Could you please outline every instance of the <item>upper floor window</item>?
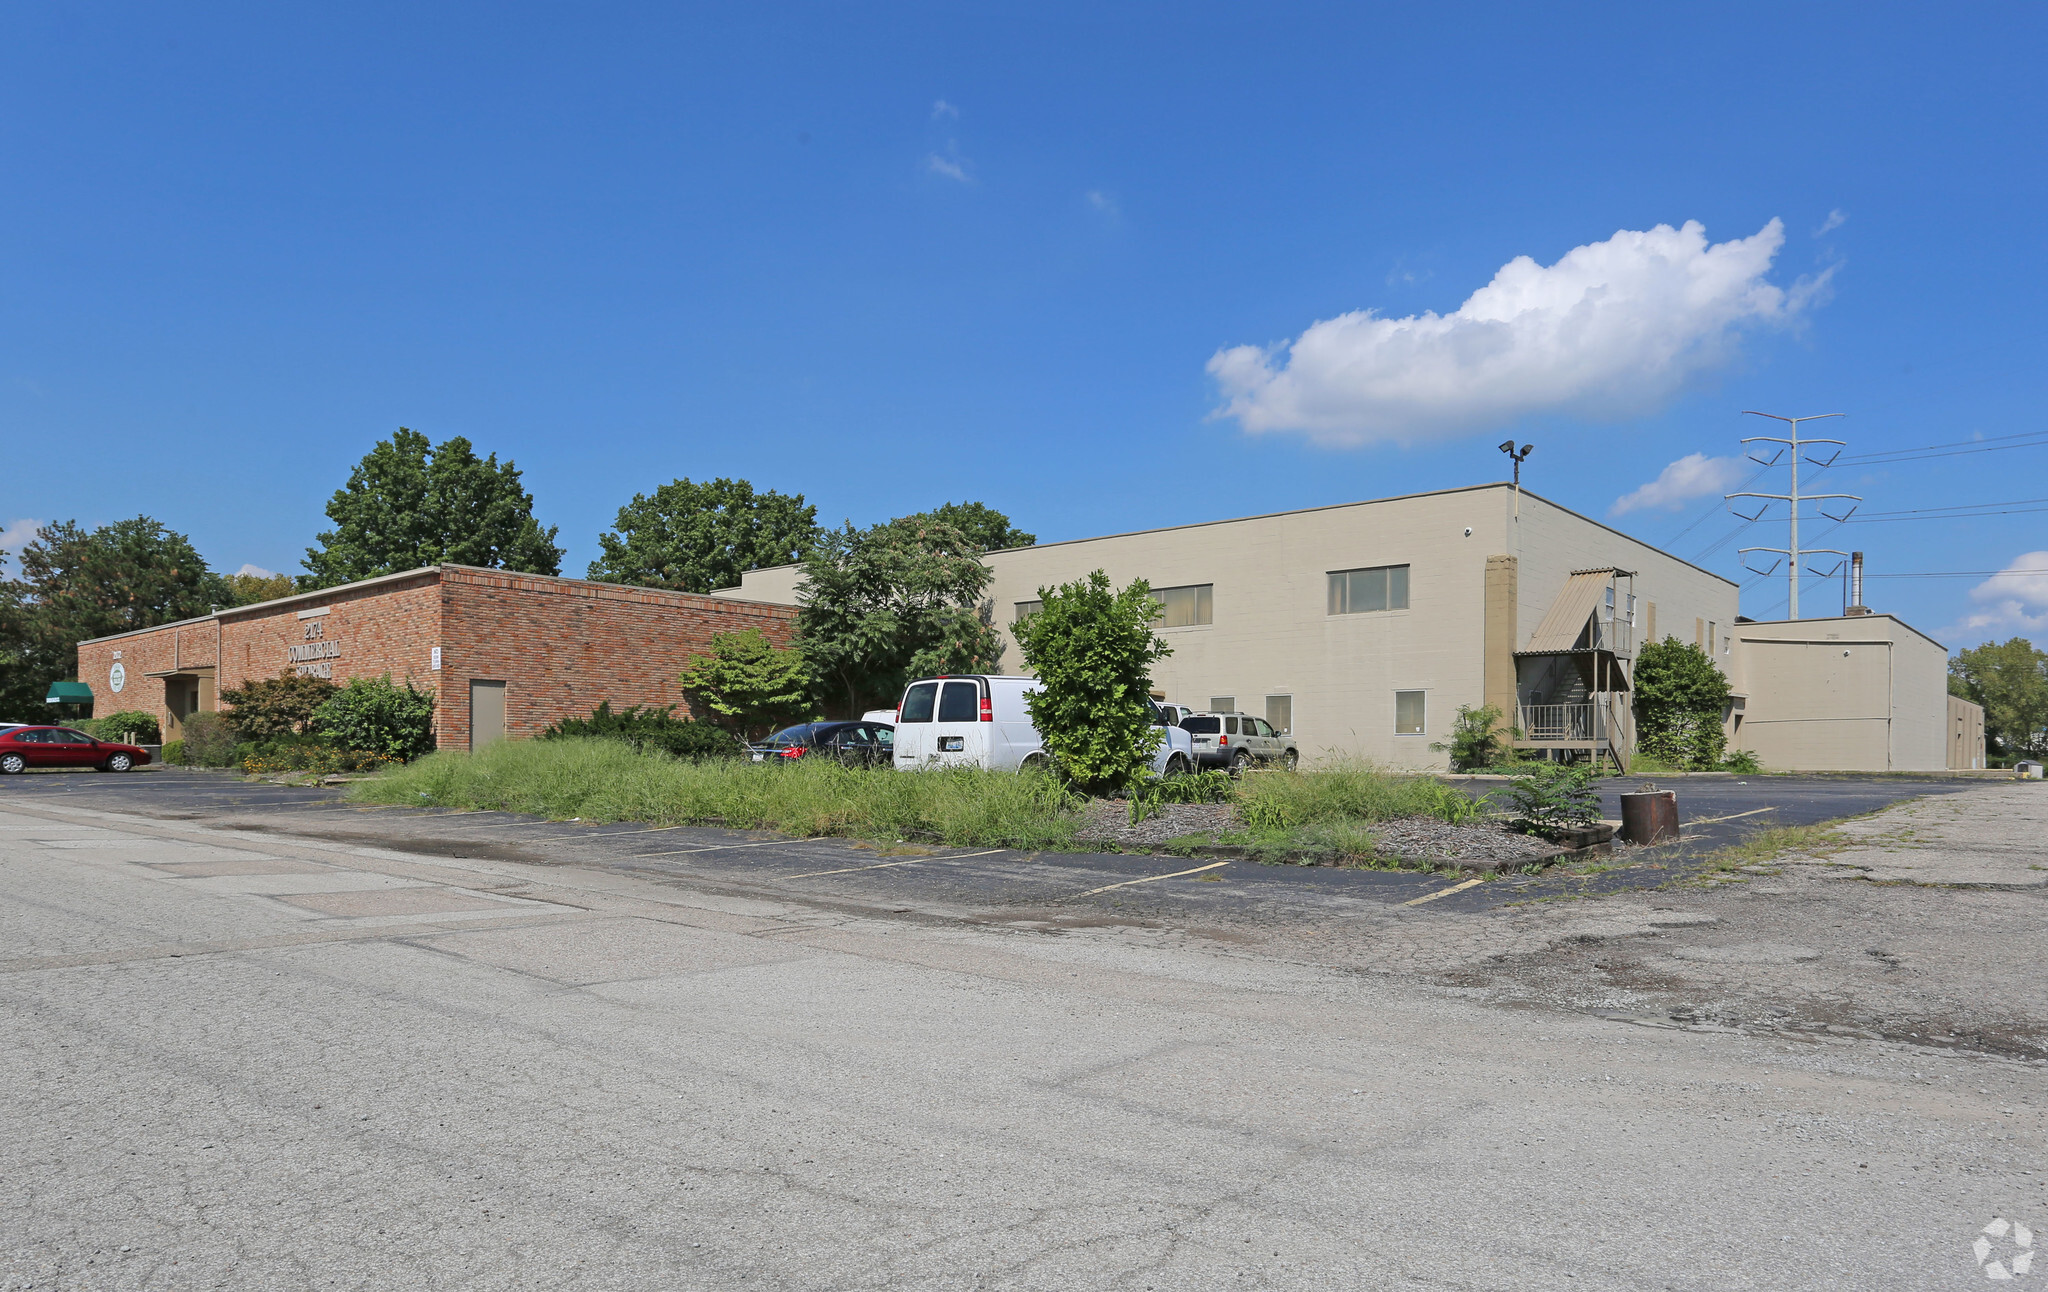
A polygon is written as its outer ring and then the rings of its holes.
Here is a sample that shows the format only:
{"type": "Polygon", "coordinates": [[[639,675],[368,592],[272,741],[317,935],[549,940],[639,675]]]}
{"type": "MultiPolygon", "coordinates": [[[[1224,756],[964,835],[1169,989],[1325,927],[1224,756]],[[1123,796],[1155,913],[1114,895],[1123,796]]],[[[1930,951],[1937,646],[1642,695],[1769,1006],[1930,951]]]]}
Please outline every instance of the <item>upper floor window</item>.
{"type": "Polygon", "coordinates": [[[1335,615],[1409,608],[1409,565],[1401,565],[1330,572],[1328,576],[1328,614],[1335,615]]]}
{"type": "Polygon", "coordinates": [[[1167,628],[1211,624],[1213,620],[1213,584],[1154,589],[1151,594],[1161,608],[1160,626],[1167,628]]]}

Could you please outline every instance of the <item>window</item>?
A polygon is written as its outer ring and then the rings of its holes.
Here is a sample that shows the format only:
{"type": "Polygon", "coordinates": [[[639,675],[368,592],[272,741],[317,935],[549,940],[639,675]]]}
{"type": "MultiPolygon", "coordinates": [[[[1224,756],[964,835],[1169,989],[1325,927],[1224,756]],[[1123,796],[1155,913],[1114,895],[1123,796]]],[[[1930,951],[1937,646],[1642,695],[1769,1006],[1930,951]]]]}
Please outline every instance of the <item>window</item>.
{"type": "Polygon", "coordinates": [[[1043,606],[1042,599],[1015,602],[1015,613],[1013,622],[1021,622],[1039,613],[1043,606]]]}
{"type": "Polygon", "coordinates": [[[1331,572],[1328,577],[1328,615],[1339,615],[1409,608],[1409,565],[1392,566],[1331,572]]]}
{"type": "Polygon", "coordinates": [[[1182,728],[1191,734],[1201,734],[1214,735],[1220,732],[1223,719],[1213,716],[1192,716],[1182,721],[1182,728]]]}
{"type": "Polygon", "coordinates": [[[970,681],[948,681],[944,685],[939,702],[937,722],[973,722],[979,719],[979,685],[970,681]]]}
{"type": "Polygon", "coordinates": [[[932,718],[938,682],[926,682],[910,687],[905,695],[898,718],[898,725],[909,723],[930,723],[932,718]]]}
{"type": "Polygon", "coordinates": [[[1419,691],[1396,691],[1395,696],[1395,735],[1420,735],[1425,733],[1425,692],[1419,691]]]}
{"type": "Polygon", "coordinates": [[[1265,698],[1266,720],[1282,735],[1291,734],[1292,724],[1291,695],[1270,695],[1265,698]]]}
{"type": "Polygon", "coordinates": [[[1717,632],[1717,624],[1713,621],[1709,621],[1706,630],[1706,645],[1708,655],[1713,654],[1716,648],[1717,632]]]}
{"type": "Polygon", "coordinates": [[[1152,596],[1161,608],[1161,626],[1168,628],[1211,624],[1213,620],[1213,584],[1153,589],[1152,596]]]}
{"type": "Polygon", "coordinates": [[[1224,726],[1224,735],[1240,735],[1239,719],[1234,716],[1228,716],[1222,719],[1224,726]]]}
{"type": "Polygon", "coordinates": [[[1274,737],[1279,734],[1270,723],[1262,719],[1247,717],[1244,721],[1248,734],[1255,734],[1262,737],[1274,737]]]}
{"type": "Polygon", "coordinates": [[[1211,712],[1229,712],[1236,710],[1236,702],[1233,696],[1211,696],[1208,707],[1211,712]]]}

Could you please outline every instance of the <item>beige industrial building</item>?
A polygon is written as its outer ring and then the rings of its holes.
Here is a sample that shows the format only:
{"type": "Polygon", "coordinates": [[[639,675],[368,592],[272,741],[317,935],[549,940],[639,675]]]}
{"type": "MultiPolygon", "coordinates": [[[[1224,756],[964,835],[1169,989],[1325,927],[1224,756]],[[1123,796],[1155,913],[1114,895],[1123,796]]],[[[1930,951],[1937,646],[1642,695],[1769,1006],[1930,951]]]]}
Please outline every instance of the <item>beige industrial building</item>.
{"type": "MultiPolygon", "coordinates": [[[[1174,653],[1154,667],[1154,682],[1169,699],[1199,708],[1249,711],[1294,734],[1304,755],[1358,754],[1395,768],[1439,768],[1458,707],[1490,704],[1513,716],[1524,746],[1608,757],[1625,766],[1634,748],[1629,678],[1640,642],[1670,636],[1706,648],[1738,692],[1728,717],[1732,748],[1752,748],[1767,766],[1787,770],[1926,770],[1982,764],[1981,710],[1946,698],[1946,649],[1889,616],[1770,624],[1739,621],[1737,584],[1531,493],[1501,483],[990,552],[989,605],[1004,642],[1004,668],[1023,671],[1011,625],[1037,608],[1040,590],[1102,570],[1119,586],[1143,576],[1163,604],[1159,632],[1174,653]]],[[[712,594],[792,606],[799,600],[800,566],[748,571],[740,587],[712,594]]]]}

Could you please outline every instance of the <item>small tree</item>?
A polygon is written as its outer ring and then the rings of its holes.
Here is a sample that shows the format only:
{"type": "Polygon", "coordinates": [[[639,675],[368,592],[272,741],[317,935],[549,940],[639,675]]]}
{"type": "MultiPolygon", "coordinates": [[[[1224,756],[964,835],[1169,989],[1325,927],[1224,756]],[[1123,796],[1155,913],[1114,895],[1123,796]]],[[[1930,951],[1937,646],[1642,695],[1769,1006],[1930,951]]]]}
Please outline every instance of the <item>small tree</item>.
{"type": "Polygon", "coordinates": [[[681,675],[682,688],[745,739],[811,713],[808,670],[800,649],[776,647],[759,628],[713,635],[711,654],[698,657],[681,675]]]}
{"type": "Polygon", "coordinates": [[[1728,681],[1703,648],[1669,637],[1644,644],[1633,675],[1635,713],[1638,725],[1638,747],[1680,769],[1709,770],[1720,766],[1725,748],[1724,713],[1730,690],[1728,681]]]}
{"type": "Polygon", "coordinates": [[[1146,774],[1160,734],[1149,697],[1151,664],[1172,653],[1151,627],[1160,610],[1143,578],[1117,593],[1104,572],[1098,569],[1083,580],[1039,591],[1041,610],[1014,626],[1026,663],[1039,678],[1039,689],[1027,697],[1028,710],[1050,756],[1065,775],[1088,793],[1117,790],[1146,774]]]}
{"type": "MultiPolygon", "coordinates": [[[[317,711],[340,690],[331,680],[313,676],[298,676],[289,667],[276,678],[253,681],[221,693],[220,700],[232,708],[222,715],[240,739],[259,743],[311,732],[317,711]]],[[[192,740],[188,731],[188,749],[192,740]]]]}
{"type": "Polygon", "coordinates": [[[1434,742],[1429,747],[1434,751],[1448,753],[1452,771],[1464,771],[1495,766],[1500,762],[1508,747],[1505,737],[1516,733],[1502,727],[1503,716],[1498,706],[1486,705],[1476,708],[1461,704],[1456,711],[1449,742],[1434,742]]]}
{"type": "Polygon", "coordinates": [[[320,704],[313,717],[314,730],[348,750],[381,753],[408,760],[431,751],[435,744],[433,732],[434,692],[416,689],[409,679],[402,687],[394,684],[388,673],[378,678],[356,678],[320,704]]]}

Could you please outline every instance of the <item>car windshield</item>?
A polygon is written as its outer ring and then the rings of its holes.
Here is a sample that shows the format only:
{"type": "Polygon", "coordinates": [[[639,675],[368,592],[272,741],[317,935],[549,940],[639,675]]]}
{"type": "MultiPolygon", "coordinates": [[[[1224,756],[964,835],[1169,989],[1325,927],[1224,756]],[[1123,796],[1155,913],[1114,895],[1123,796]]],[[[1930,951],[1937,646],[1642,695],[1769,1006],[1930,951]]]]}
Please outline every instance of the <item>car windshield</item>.
{"type": "Polygon", "coordinates": [[[1190,716],[1181,723],[1182,728],[1192,734],[1217,734],[1221,728],[1221,719],[1213,716],[1190,716]]]}
{"type": "Polygon", "coordinates": [[[812,724],[799,724],[779,731],[770,736],[766,743],[773,745],[789,745],[806,743],[812,730],[812,724]]]}

